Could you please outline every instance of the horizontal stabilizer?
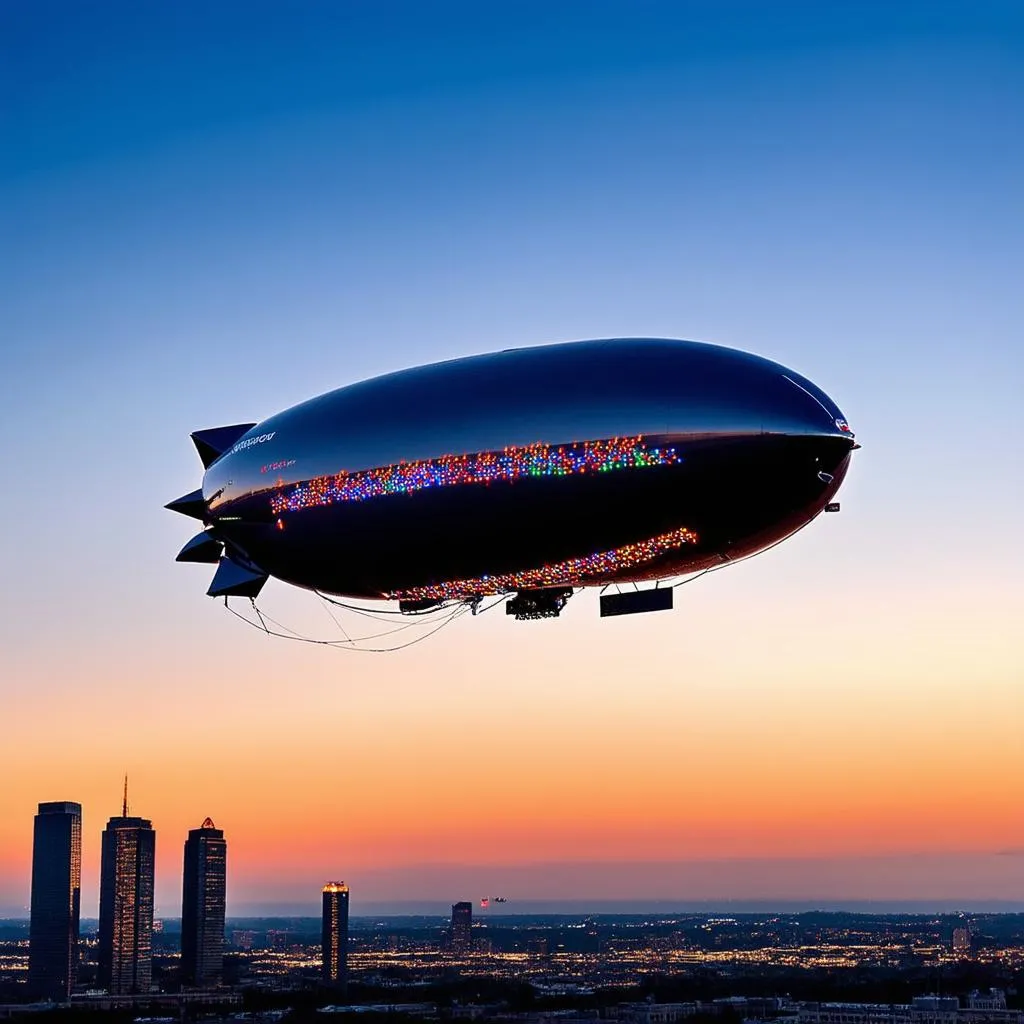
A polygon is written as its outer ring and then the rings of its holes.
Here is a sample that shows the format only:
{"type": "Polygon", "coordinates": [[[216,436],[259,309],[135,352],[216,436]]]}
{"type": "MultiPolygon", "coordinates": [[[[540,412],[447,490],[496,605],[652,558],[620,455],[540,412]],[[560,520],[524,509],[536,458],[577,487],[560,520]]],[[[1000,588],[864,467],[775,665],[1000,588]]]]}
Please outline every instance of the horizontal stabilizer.
{"type": "Polygon", "coordinates": [[[226,556],[219,559],[218,568],[207,592],[210,597],[225,597],[236,596],[254,598],[259,594],[268,577],[265,573],[244,567],[226,556]]]}
{"type": "Polygon", "coordinates": [[[176,561],[182,562],[215,563],[219,562],[223,547],[222,542],[218,540],[207,531],[203,531],[192,538],[181,550],[177,556],[176,561]]]}
{"type": "Polygon", "coordinates": [[[190,435],[205,468],[209,467],[213,462],[229,449],[247,432],[256,424],[247,423],[195,431],[190,435]]]}
{"type": "Polygon", "coordinates": [[[196,519],[203,520],[207,512],[207,507],[200,488],[164,505],[165,508],[196,519]]]}

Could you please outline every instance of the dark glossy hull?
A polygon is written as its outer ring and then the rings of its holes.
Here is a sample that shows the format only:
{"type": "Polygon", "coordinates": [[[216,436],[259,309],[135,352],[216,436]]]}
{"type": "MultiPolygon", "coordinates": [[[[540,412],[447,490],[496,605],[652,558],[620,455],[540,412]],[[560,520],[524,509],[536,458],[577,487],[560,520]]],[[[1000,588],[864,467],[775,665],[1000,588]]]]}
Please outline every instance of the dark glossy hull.
{"type": "Polygon", "coordinates": [[[405,371],[332,392],[258,424],[208,469],[202,491],[208,524],[228,554],[286,582],[334,594],[368,598],[457,599],[540,586],[580,586],[663,578],[754,554],[802,527],[831,501],[846,472],[853,439],[837,406],[809,381],[774,363],[731,350],[685,342],[634,339],[519,350],[405,371]]]}

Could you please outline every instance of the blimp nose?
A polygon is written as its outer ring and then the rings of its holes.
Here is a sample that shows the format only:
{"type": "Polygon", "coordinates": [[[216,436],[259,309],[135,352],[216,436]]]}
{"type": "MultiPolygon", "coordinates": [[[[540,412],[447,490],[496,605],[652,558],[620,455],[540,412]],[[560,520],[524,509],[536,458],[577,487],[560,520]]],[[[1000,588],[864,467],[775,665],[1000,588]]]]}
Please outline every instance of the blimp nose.
{"type": "Polygon", "coordinates": [[[810,381],[787,369],[780,377],[784,390],[782,396],[785,410],[779,409],[784,418],[790,418],[798,432],[827,437],[834,437],[848,441],[851,448],[854,443],[854,433],[845,416],[830,397],[810,381]]]}
{"type": "Polygon", "coordinates": [[[845,418],[841,415],[834,418],[834,425],[839,436],[846,437],[853,443],[856,436],[845,418]]]}

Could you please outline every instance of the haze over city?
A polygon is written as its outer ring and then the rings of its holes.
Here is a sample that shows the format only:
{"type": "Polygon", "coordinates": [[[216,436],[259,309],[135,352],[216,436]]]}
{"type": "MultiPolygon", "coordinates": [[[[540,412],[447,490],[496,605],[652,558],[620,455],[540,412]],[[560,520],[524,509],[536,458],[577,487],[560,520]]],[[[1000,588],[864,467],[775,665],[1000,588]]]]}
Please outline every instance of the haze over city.
{"type": "MultiPolygon", "coordinates": [[[[120,808],[122,775],[129,774],[131,809],[155,825],[157,915],[180,911],[182,842],[209,814],[229,839],[228,913],[315,913],[324,880],[346,878],[355,913],[415,910],[502,892],[514,907],[781,905],[1019,908],[1024,898],[1024,743],[1022,467],[1016,439],[1023,391],[1024,11],[1015,3],[608,3],[140,4],[111,2],[14,4],[0,11],[5,138],[0,164],[3,204],[0,448],[6,469],[0,525],[5,582],[0,620],[0,916],[27,916],[34,811],[41,800],[83,804],[82,917],[97,915],[101,828],[120,808]],[[206,597],[207,567],[174,564],[190,526],[162,506],[201,480],[190,430],[257,420],[328,389],[420,363],[565,339],[683,337],[741,348],[798,368],[838,399],[863,445],[842,490],[842,509],[754,560],[680,588],[673,612],[602,620],[593,593],[575,597],[558,620],[521,623],[499,616],[465,617],[411,649],[372,656],[263,637],[206,597]]],[[[274,616],[315,635],[333,625],[316,601],[272,581],[262,596],[274,616]]]]}

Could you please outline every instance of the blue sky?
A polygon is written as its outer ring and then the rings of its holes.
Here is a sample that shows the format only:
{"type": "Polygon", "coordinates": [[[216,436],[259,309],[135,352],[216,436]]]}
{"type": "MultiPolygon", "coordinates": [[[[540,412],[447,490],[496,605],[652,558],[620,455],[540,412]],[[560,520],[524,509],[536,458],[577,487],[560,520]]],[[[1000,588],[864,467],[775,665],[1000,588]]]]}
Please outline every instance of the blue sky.
{"type": "MultiPolygon", "coordinates": [[[[850,684],[904,686],[895,724],[963,745],[958,722],[1009,743],[1024,670],[1014,637],[1024,605],[1023,469],[1017,441],[1024,388],[1024,10],[1018,3],[103,3],[8,3],[0,13],[2,114],[0,292],[4,401],[0,409],[0,452],[6,465],[0,546],[7,579],[0,630],[5,731],[44,758],[39,708],[63,708],[80,723],[67,755],[78,763],[109,746],[89,785],[117,787],[119,728],[150,728],[177,677],[187,702],[226,673],[269,688],[264,646],[204,599],[205,577],[172,561],[189,528],[160,506],[199,483],[189,430],[264,417],[318,392],[402,366],[511,346],[616,334],[685,337],[742,347],[794,366],[837,399],[865,446],[841,495],[845,512],[711,587],[697,614],[718,627],[747,618],[755,660],[704,665],[749,700],[793,668],[786,628],[832,602],[838,647],[881,653],[848,669],[850,684]],[[141,687],[139,707],[125,711],[126,695],[141,687]]],[[[459,637],[374,669],[376,687],[415,671],[432,680],[485,644],[524,647],[509,625],[461,623],[459,637]]],[[[592,608],[536,648],[554,662],[600,635],[592,608]]],[[[685,661],[687,619],[624,627],[685,661]]],[[[0,835],[0,875],[17,891],[25,831],[0,835]]],[[[270,660],[323,674],[320,654],[273,652],[270,660]]],[[[8,818],[51,796],[22,789],[0,804],[8,818]]],[[[730,708],[709,698],[702,712],[727,733],[730,708]]],[[[1021,846],[1020,826],[1008,824],[996,847],[1021,846]]],[[[537,663],[509,652],[508,677],[537,663]]],[[[155,747],[170,751],[173,735],[153,724],[155,747]]],[[[820,636],[806,651],[836,664],[820,636]]],[[[835,722],[836,706],[821,703],[817,725],[835,722]]],[[[580,673],[600,672],[596,654],[579,658],[580,673]]],[[[440,704],[465,699],[432,682],[440,704]]],[[[1024,778],[1022,756],[1000,769],[1024,778]]],[[[544,714],[540,693],[523,718],[544,714]]],[[[368,710],[360,728],[383,728],[368,710]]]]}

